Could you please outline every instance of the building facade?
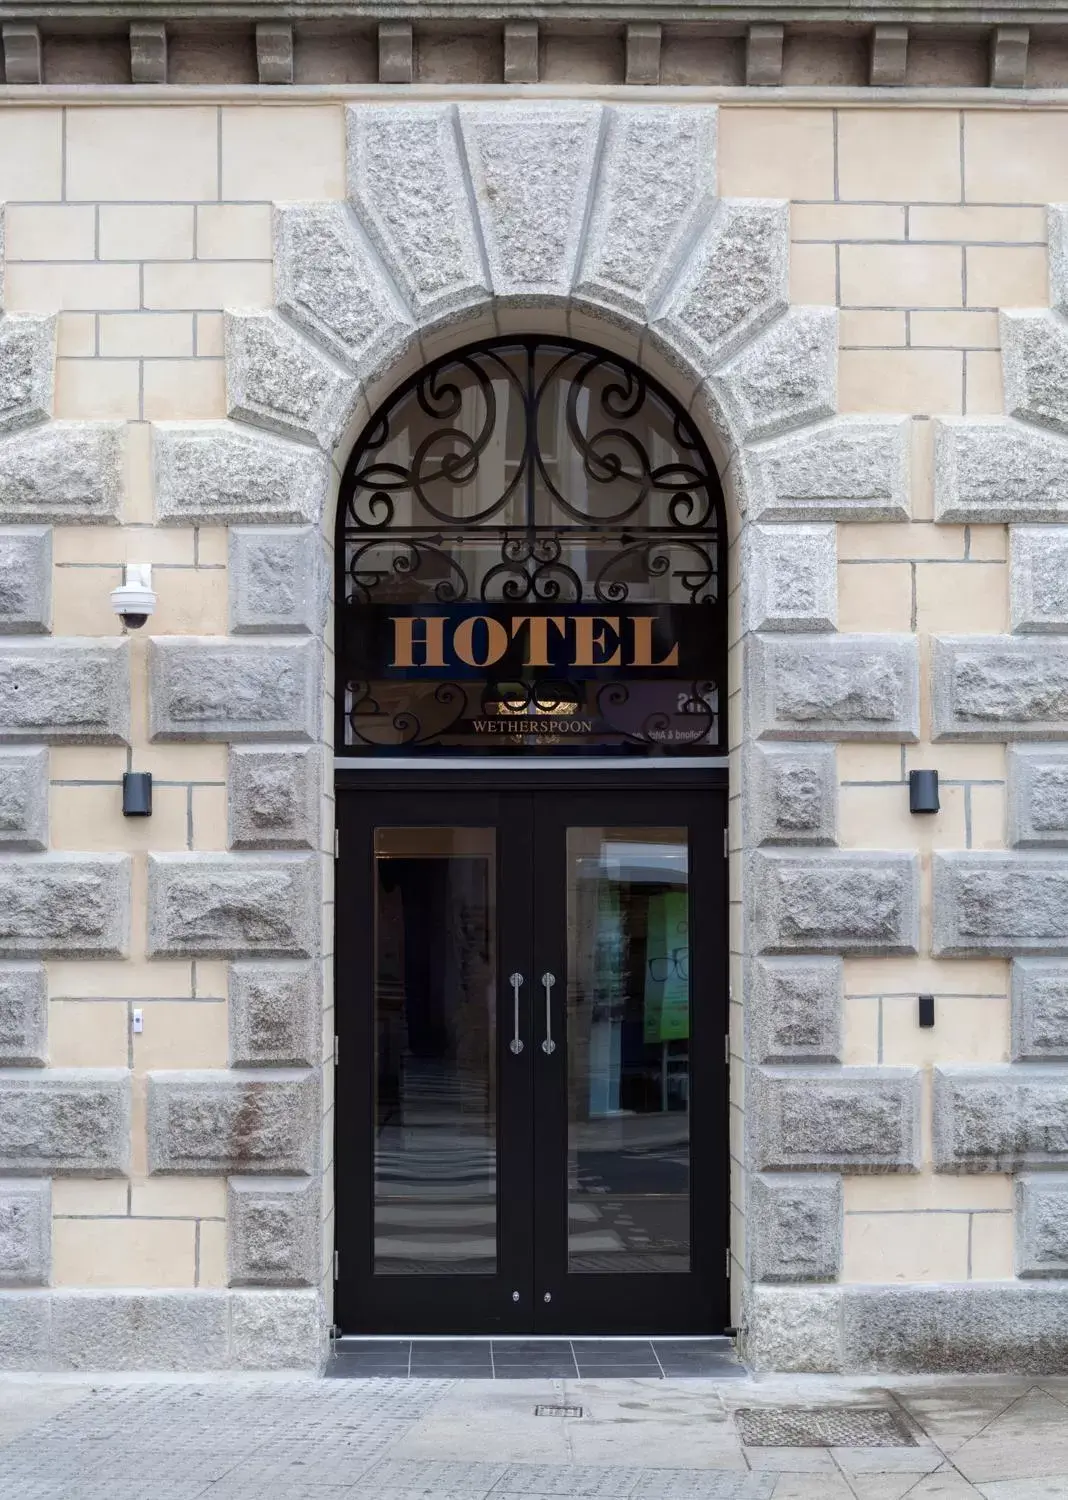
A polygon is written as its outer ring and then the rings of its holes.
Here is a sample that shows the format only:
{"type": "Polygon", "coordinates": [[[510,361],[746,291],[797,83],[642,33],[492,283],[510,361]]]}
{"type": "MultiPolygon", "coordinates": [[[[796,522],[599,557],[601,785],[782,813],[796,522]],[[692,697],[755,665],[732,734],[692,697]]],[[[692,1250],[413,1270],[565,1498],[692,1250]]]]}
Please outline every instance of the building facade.
{"type": "Polygon", "coordinates": [[[417,6],[181,6],[181,14],[85,4],[2,7],[0,442],[0,1368],[321,1369],[333,1332],[739,1332],[741,1352],[763,1370],[1065,1369],[1068,1365],[1068,244],[1068,33],[1053,8],[961,10],[937,26],[897,5],[878,23],[798,8],[417,6]],[[126,580],[156,595],[129,629],[110,597],[126,580]]]}

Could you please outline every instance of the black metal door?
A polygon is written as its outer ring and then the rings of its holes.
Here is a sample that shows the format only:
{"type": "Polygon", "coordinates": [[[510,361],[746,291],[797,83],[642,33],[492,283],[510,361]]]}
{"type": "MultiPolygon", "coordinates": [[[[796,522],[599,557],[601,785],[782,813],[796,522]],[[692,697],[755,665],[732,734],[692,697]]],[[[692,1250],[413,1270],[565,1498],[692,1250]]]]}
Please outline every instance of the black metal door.
{"type": "Polygon", "coordinates": [[[691,786],[680,775],[637,780],[620,773],[539,776],[438,772],[408,774],[402,786],[378,771],[340,788],[336,1015],[339,1044],[336,1131],[337,1323],[345,1333],[716,1332],[727,1323],[726,862],[722,854],[727,792],[705,773],[691,786]]]}

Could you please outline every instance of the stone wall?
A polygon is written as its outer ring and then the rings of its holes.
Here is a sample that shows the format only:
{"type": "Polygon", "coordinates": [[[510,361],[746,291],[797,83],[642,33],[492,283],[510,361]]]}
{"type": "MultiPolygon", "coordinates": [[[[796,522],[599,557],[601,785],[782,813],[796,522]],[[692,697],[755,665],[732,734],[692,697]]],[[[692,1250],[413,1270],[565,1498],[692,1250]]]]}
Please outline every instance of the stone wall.
{"type": "Polygon", "coordinates": [[[318,1364],[329,1310],[332,1233],[330,536],[338,470],[368,413],[418,362],[493,331],[565,331],[637,358],[686,403],[721,463],[731,507],[733,1290],[751,1359],[783,1368],[969,1368],[1068,1360],[1067,1216],[1060,1203],[1068,1016],[1067,841],[1068,620],[1058,523],[1068,514],[1065,214],[1045,206],[1068,196],[1068,116],[1051,108],[638,106],[590,101],[446,103],[413,97],[405,103],[0,108],[6,311],[0,323],[0,1171],[0,1293],[11,1334],[0,1360],[45,1367],[318,1364]],[[122,639],[107,600],[125,562],[152,562],[160,606],[144,634],[122,639]],[[119,780],[129,764],[156,776],[153,818],[123,820],[119,780]],[[916,765],[940,769],[942,812],[911,818],[906,775],[916,765]],[[935,1029],[916,1028],[916,993],[935,994],[935,1029]]]}

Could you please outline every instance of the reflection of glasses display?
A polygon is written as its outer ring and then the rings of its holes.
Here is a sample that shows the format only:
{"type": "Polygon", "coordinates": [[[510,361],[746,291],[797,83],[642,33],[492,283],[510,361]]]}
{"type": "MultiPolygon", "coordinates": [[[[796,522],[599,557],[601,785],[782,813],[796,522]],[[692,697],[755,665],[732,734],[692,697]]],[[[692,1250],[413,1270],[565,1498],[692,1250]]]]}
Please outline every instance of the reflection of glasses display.
{"type": "Polygon", "coordinates": [[[687,947],[680,947],[665,955],[661,955],[648,960],[649,973],[653,980],[660,983],[673,976],[685,980],[689,979],[689,951],[687,947]]]}

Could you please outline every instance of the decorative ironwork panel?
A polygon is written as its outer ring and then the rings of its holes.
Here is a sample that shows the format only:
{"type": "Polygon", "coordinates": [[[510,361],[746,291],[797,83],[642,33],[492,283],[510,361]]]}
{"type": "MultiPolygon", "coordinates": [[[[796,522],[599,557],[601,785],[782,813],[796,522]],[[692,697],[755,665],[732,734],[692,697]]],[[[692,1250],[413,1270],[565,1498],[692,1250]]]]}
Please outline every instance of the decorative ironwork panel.
{"type": "Polygon", "coordinates": [[[349,460],[342,489],[338,537],[338,752],[380,754],[471,750],[638,754],[723,754],[725,733],[725,600],[721,580],[724,505],[716,469],[688,417],[666,392],[630,362],[590,347],[554,339],[510,338],[475,346],[425,367],[379,412],[349,460]]]}

